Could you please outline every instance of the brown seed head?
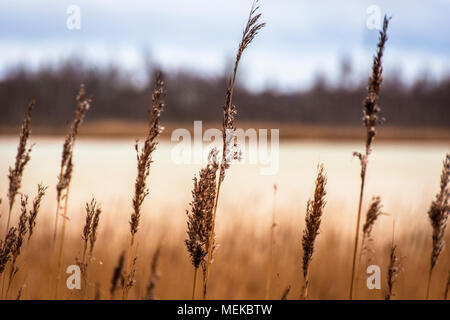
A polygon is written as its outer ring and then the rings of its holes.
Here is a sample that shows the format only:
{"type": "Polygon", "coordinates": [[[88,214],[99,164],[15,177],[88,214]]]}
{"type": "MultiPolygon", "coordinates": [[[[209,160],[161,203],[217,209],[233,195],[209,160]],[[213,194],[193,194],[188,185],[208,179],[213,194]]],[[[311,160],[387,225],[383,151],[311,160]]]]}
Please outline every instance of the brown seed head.
{"type": "Polygon", "coordinates": [[[317,175],[314,196],[313,200],[308,200],[305,221],[305,228],[303,232],[302,242],[303,250],[303,274],[305,279],[307,278],[309,266],[314,250],[314,246],[315,240],[319,232],[322,214],[326,203],[325,198],[326,192],[325,188],[327,180],[322,163],[318,168],[318,173],[317,175]]]}
{"type": "Polygon", "coordinates": [[[43,184],[38,184],[38,192],[33,201],[33,207],[31,211],[29,212],[28,223],[28,228],[29,232],[28,236],[28,240],[30,239],[33,233],[34,228],[36,224],[36,220],[40,207],[42,199],[44,196],[47,189],[47,187],[42,185],[43,184]]]}
{"type": "Polygon", "coordinates": [[[8,176],[9,182],[8,196],[9,202],[9,206],[10,210],[12,209],[16,196],[18,192],[21,187],[22,178],[24,170],[26,165],[30,159],[30,154],[32,150],[33,145],[28,146],[28,140],[31,132],[30,127],[31,116],[35,105],[35,100],[31,100],[28,106],[27,113],[23,122],[21,130],[14,168],[10,167],[8,176]]]}
{"type": "Polygon", "coordinates": [[[363,103],[363,123],[367,130],[366,149],[366,155],[369,155],[371,151],[371,146],[376,134],[375,126],[380,122],[378,115],[380,108],[377,103],[380,87],[383,79],[382,76],[382,59],[385,45],[388,38],[387,35],[387,31],[390,18],[384,16],[383,27],[379,35],[378,49],[373,61],[372,70],[372,74],[369,80],[368,94],[363,103]]]}
{"type": "Polygon", "coordinates": [[[133,208],[133,212],[129,221],[131,234],[134,235],[138,230],[141,212],[141,207],[145,198],[149,193],[146,184],[146,180],[150,172],[150,165],[152,161],[152,154],[158,143],[158,138],[163,129],[163,128],[160,124],[160,117],[165,105],[164,103],[164,99],[166,95],[165,83],[161,78],[161,76],[158,72],[156,76],[156,81],[152,97],[152,106],[150,111],[148,132],[143,146],[140,151],[137,141],[135,147],[137,154],[137,170],[138,172],[135,184],[135,191],[132,203],[133,208]]]}
{"type": "Polygon", "coordinates": [[[16,243],[17,235],[17,228],[15,227],[11,227],[6,235],[4,241],[0,240],[0,275],[5,269],[6,265],[9,261],[10,260],[16,243]]]}
{"type": "Polygon", "coordinates": [[[73,167],[72,159],[73,155],[73,150],[79,128],[84,118],[86,111],[90,108],[91,99],[86,97],[85,87],[81,83],[79,91],[76,98],[77,103],[77,107],[75,112],[75,116],[67,132],[63,146],[61,162],[61,173],[58,177],[57,190],[57,200],[59,201],[61,198],[63,190],[67,189],[68,185],[70,184],[73,167]]]}
{"type": "Polygon", "coordinates": [[[20,214],[18,226],[17,231],[17,236],[12,251],[11,250],[13,265],[20,254],[24,239],[28,229],[27,228],[28,217],[27,216],[27,210],[28,196],[26,195],[21,195],[21,214],[20,214]]]}
{"type": "Polygon", "coordinates": [[[209,162],[205,168],[201,169],[198,179],[194,176],[194,187],[192,193],[193,199],[190,205],[191,209],[187,213],[188,220],[187,223],[187,233],[188,237],[185,241],[186,246],[191,258],[194,268],[198,268],[202,262],[203,263],[208,252],[209,244],[209,239],[211,238],[212,226],[212,217],[216,193],[216,176],[218,168],[217,149],[212,149],[209,156],[209,162]]]}
{"type": "Polygon", "coordinates": [[[242,36],[238,49],[232,76],[229,83],[226,93],[226,97],[225,104],[223,108],[223,127],[222,131],[223,139],[223,148],[220,175],[220,180],[224,180],[225,176],[225,170],[228,169],[232,160],[237,159],[241,156],[236,144],[233,133],[235,129],[235,116],[237,112],[236,106],[232,103],[237,72],[240,60],[244,51],[253,40],[258,33],[265,25],[265,23],[257,23],[262,14],[256,14],[260,6],[257,6],[258,0],[255,0],[252,5],[247,23],[242,36]]]}
{"type": "Polygon", "coordinates": [[[378,196],[372,197],[372,201],[368,210],[366,214],[366,221],[364,225],[363,226],[363,232],[365,236],[365,237],[369,238],[372,231],[373,226],[378,217],[378,216],[382,214],[381,209],[382,207],[381,202],[381,198],[378,196]]]}
{"type": "Polygon", "coordinates": [[[391,248],[390,255],[390,262],[389,264],[387,277],[388,291],[387,295],[385,296],[385,300],[390,300],[393,295],[394,297],[393,288],[394,284],[396,281],[401,271],[401,265],[399,259],[396,254],[397,245],[393,245],[391,248]]]}
{"type": "Polygon", "coordinates": [[[450,176],[450,154],[447,154],[443,163],[443,167],[441,175],[440,190],[436,196],[429,209],[428,214],[433,230],[432,241],[433,239],[433,247],[431,257],[431,269],[433,269],[444,247],[444,236],[447,224],[447,222],[450,210],[449,199],[449,187],[448,187],[450,176]]]}

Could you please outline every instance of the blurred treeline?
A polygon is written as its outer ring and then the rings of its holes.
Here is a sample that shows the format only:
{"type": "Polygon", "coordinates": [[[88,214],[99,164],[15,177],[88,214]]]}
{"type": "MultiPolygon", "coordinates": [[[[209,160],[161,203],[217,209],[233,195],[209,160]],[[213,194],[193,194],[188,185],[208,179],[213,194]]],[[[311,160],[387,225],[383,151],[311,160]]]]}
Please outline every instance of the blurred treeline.
{"type": "MultiPolygon", "coordinates": [[[[101,68],[93,68],[75,59],[56,65],[42,67],[34,71],[21,67],[15,67],[9,70],[0,81],[0,122],[2,126],[17,125],[23,117],[27,102],[32,98],[37,99],[37,109],[33,116],[33,123],[44,126],[58,127],[65,126],[73,113],[76,94],[80,83],[84,83],[88,93],[93,99],[93,104],[86,121],[113,119],[136,121],[145,121],[147,117],[147,110],[151,103],[152,77],[138,85],[133,84],[132,76],[113,66],[101,68]]],[[[350,84],[343,80],[331,86],[323,78],[319,77],[310,89],[286,93],[271,88],[255,93],[241,85],[236,92],[234,103],[238,106],[238,117],[240,121],[268,121],[278,123],[298,123],[316,125],[361,125],[362,108],[361,103],[366,93],[366,79],[350,84]]],[[[440,80],[430,80],[426,76],[417,78],[414,83],[406,85],[397,77],[387,75],[381,91],[382,116],[386,118],[386,125],[412,127],[416,126],[448,128],[450,123],[450,76],[440,80]]],[[[227,80],[226,76],[205,76],[185,71],[163,72],[168,86],[167,106],[163,121],[190,122],[194,120],[213,121],[220,121],[227,80]]],[[[147,75],[153,74],[155,69],[148,67],[147,75]]]]}

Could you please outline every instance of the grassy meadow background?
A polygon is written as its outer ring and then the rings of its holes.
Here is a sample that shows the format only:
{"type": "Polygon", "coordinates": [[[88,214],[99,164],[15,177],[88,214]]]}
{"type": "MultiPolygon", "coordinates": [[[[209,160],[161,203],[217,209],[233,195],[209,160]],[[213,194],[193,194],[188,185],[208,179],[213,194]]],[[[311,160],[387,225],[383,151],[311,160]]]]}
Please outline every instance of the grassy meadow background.
{"type": "MultiPolygon", "coordinates": [[[[287,286],[293,286],[288,298],[298,298],[301,286],[301,233],[303,229],[307,198],[312,196],[317,163],[323,162],[328,176],[327,202],[311,268],[310,299],[346,299],[348,294],[353,237],[359,190],[359,163],[351,154],[363,146],[357,141],[303,141],[280,142],[280,170],[273,176],[260,175],[260,165],[234,164],[227,174],[218,210],[217,233],[218,248],[212,267],[209,294],[211,299],[261,299],[266,297],[266,278],[272,276],[272,286],[269,298],[279,299],[287,286]],[[273,203],[273,183],[278,187],[276,198],[274,264],[272,275],[268,275],[269,240],[273,203]]],[[[422,299],[425,295],[431,245],[431,229],[427,214],[432,199],[437,191],[443,158],[449,147],[448,142],[402,142],[376,141],[368,172],[366,195],[363,208],[364,214],[372,195],[380,195],[387,215],[379,218],[373,230],[374,247],[373,262],[382,268],[382,290],[367,290],[364,278],[359,281],[357,298],[382,298],[386,287],[386,273],[392,236],[392,224],[395,219],[395,237],[404,270],[395,285],[395,299],[422,299]]],[[[96,290],[102,298],[111,298],[109,291],[112,274],[120,253],[127,248],[132,195],[136,173],[136,162],[133,139],[101,139],[84,137],[77,141],[74,159],[74,170],[69,201],[67,239],[62,265],[75,264],[75,257],[80,256],[82,248],[81,234],[85,217],[85,203],[94,196],[102,207],[98,238],[88,274],[89,288],[88,298],[94,299],[96,290]]],[[[137,237],[137,266],[136,283],[130,292],[130,298],[145,298],[152,256],[160,244],[161,252],[158,268],[160,275],[156,288],[157,297],[163,299],[190,299],[193,271],[183,242],[186,237],[186,211],[191,200],[192,179],[199,171],[200,165],[176,165],[171,160],[172,142],[164,138],[155,152],[149,180],[150,195],[144,203],[140,230],[137,237]]],[[[8,298],[15,298],[20,287],[25,286],[24,299],[51,299],[54,289],[55,259],[50,252],[56,203],[55,187],[63,138],[32,136],[31,141],[36,143],[24,175],[22,192],[34,196],[37,182],[48,185],[49,189],[43,200],[32,242],[19,258],[19,271],[8,298]]],[[[16,153],[17,137],[3,135],[0,139],[0,172],[4,172],[0,185],[0,195],[6,195],[8,184],[6,175],[16,153]]],[[[431,289],[431,298],[442,299],[447,278],[450,256],[446,246],[436,266],[431,289]]],[[[65,289],[65,281],[61,281],[60,298],[79,298],[76,290],[65,289]]],[[[7,214],[7,201],[3,201],[0,222],[4,226],[7,214]]],[[[13,213],[13,223],[17,222],[19,205],[13,213]]],[[[120,289],[115,298],[120,298],[120,289]]]]}
{"type": "MultiPolygon", "coordinates": [[[[446,33],[448,2],[381,1],[375,8],[370,1],[348,0],[345,5],[334,1],[252,1],[230,0],[219,4],[204,0],[180,1],[79,1],[75,8],[66,2],[16,0],[14,4],[0,5],[0,239],[4,239],[8,215],[8,168],[14,165],[22,120],[30,99],[37,99],[31,120],[31,159],[24,170],[20,193],[29,195],[29,207],[39,183],[48,186],[30,243],[26,241],[15,264],[18,269],[8,295],[0,291],[0,299],[121,299],[122,288],[110,293],[111,281],[120,256],[132,247],[137,258],[133,285],[128,294],[128,299],[148,299],[149,283],[157,299],[191,299],[194,270],[186,247],[187,211],[192,200],[193,180],[203,165],[173,163],[170,135],[177,127],[191,130],[195,119],[223,131],[235,127],[280,130],[279,169],[275,175],[260,175],[262,165],[232,164],[223,183],[206,176],[204,184],[213,181],[214,187],[193,194],[203,198],[201,214],[191,220],[200,224],[200,233],[191,232],[192,242],[202,247],[214,243],[208,235],[215,234],[217,245],[208,280],[208,299],[280,299],[289,287],[288,299],[299,299],[302,291],[308,299],[349,299],[353,251],[361,181],[365,182],[362,224],[373,195],[381,196],[384,214],[378,217],[369,242],[371,249],[358,266],[354,296],[358,299],[383,299],[388,292],[387,277],[392,242],[396,244],[401,272],[396,279],[393,299],[426,299],[432,242],[432,229],[428,213],[439,187],[442,163],[450,150],[449,102],[450,98],[450,43],[446,33]],[[308,199],[314,195],[318,164],[323,163],[327,177],[325,207],[317,238],[304,242],[314,250],[305,287],[302,269],[302,241],[308,199]],[[84,259],[82,234],[86,216],[85,206],[94,196],[102,209],[95,248],[89,260],[86,289],[68,290],[66,268],[84,259]],[[68,192],[67,218],[59,217],[58,239],[61,233],[61,220],[66,222],[65,247],[58,256],[53,239],[58,179],[63,193],[68,192]],[[381,267],[381,290],[367,290],[365,269],[369,263],[381,267]],[[159,140],[156,150],[147,147],[140,155],[140,171],[136,166],[135,138],[150,145],[159,140]],[[139,211],[139,198],[145,193],[146,167],[150,156],[152,160],[148,182],[149,195],[139,211]],[[214,228],[215,209],[206,209],[219,188],[220,194],[214,228]],[[82,18],[79,30],[66,23],[78,12],[82,18]],[[140,228],[130,240],[130,214],[140,228]],[[379,25],[376,29],[369,24],[376,10],[379,25]],[[66,147],[61,164],[62,149],[66,132],[66,147]],[[366,176],[362,174],[371,149],[366,176]],[[70,182],[70,169],[73,154],[74,171],[70,182]],[[56,281],[58,270],[62,270],[62,280],[56,281]],[[76,132],[86,110],[86,120],[76,132]],[[160,124],[167,128],[160,137],[160,124]],[[361,161],[351,154],[360,152],[361,161]],[[138,204],[131,207],[134,194],[138,204]]],[[[430,299],[444,299],[450,278],[450,251],[445,246],[432,272],[430,299]]],[[[441,191],[445,200],[432,213],[436,233],[442,234],[447,217],[448,187],[441,191]]],[[[11,225],[17,226],[20,212],[20,194],[16,196],[11,225]]],[[[3,241],[0,262],[5,264],[4,252],[20,243],[20,238],[8,247],[3,241]]],[[[10,179],[12,187],[20,185],[21,169],[10,179]]],[[[7,265],[0,284],[3,289],[11,264],[7,265]]],[[[321,218],[321,203],[309,211],[321,218]]],[[[26,149],[15,164],[27,162],[26,149]]],[[[319,225],[310,219],[308,231],[319,225]]],[[[27,125],[23,126],[22,137],[28,137],[27,125]]],[[[444,240],[450,241],[448,229],[444,240]]],[[[198,283],[197,299],[202,289],[198,283]]]]}

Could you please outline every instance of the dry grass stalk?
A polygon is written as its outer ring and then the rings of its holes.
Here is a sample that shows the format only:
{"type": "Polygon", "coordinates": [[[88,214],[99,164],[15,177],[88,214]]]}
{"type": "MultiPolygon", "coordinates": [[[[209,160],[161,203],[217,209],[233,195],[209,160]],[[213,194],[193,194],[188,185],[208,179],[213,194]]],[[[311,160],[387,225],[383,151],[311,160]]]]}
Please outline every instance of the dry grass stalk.
{"type": "Polygon", "coordinates": [[[216,178],[219,165],[217,158],[218,151],[215,148],[210,151],[208,164],[199,172],[199,178],[194,177],[194,187],[192,191],[192,195],[193,199],[190,204],[190,211],[186,211],[187,217],[187,232],[188,238],[184,241],[192,262],[194,269],[194,274],[192,295],[192,299],[195,299],[196,286],[198,269],[202,265],[204,272],[203,276],[204,282],[206,274],[205,261],[208,251],[210,238],[214,239],[214,236],[211,237],[212,227],[212,214],[215,198],[216,178]]]}
{"type": "Polygon", "coordinates": [[[388,268],[387,279],[388,292],[385,297],[385,300],[391,300],[391,298],[395,295],[393,291],[393,287],[401,271],[401,267],[399,259],[396,253],[397,247],[394,243],[391,247],[390,254],[390,260],[388,268]]]}
{"type": "Polygon", "coordinates": [[[9,209],[8,216],[5,233],[7,233],[10,227],[10,219],[16,196],[19,191],[21,187],[22,179],[24,170],[26,166],[30,159],[30,154],[32,150],[33,145],[28,146],[28,140],[31,132],[30,128],[30,124],[32,112],[35,106],[35,100],[31,100],[28,106],[27,112],[22,125],[16,157],[14,168],[9,167],[9,172],[8,176],[9,182],[8,194],[9,204],[9,209]]]}
{"type": "Polygon", "coordinates": [[[86,204],[86,215],[85,224],[82,232],[83,248],[81,261],[77,259],[77,263],[80,267],[82,273],[83,281],[83,289],[82,293],[84,297],[87,289],[87,272],[90,259],[91,258],[96,239],[96,234],[99,222],[101,211],[101,206],[96,202],[95,198],[92,198],[91,202],[86,204]],[[89,250],[89,256],[87,259],[86,255],[88,250],[88,245],[90,245],[89,250]]]}
{"type": "Polygon", "coordinates": [[[114,299],[116,289],[117,289],[119,282],[123,286],[124,281],[123,274],[123,268],[125,256],[125,252],[122,252],[120,256],[119,257],[118,262],[115,268],[114,269],[113,274],[111,280],[110,295],[110,299],[114,299]]]}
{"type": "Polygon", "coordinates": [[[0,274],[3,274],[7,264],[10,260],[11,259],[13,250],[16,243],[17,235],[17,228],[15,227],[11,227],[8,232],[5,236],[4,241],[0,240],[0,274]]]}
{"type": "Polygon", "coordinates": [[[285,290],[282,295],[281,300],[287,300],[287,298],[291,289],[291,285],[290,286],[289,284],[285,290]]]}
{"type": "Polygon", "coordinates": [[[135,282],[136,264],[137,257],[134,257],[131,263],[129,272],[127,272],[124,278],[123,290],[123,294],[122,299],[126,299],[128,297],[128,293],[131,288],[133,287],[135,282]]]}
{"type": "Polygon", "coordinates": [[[273,263],[273,258],[274,236],[276,224],[275,222],[276,200],[277,186],[275,183],[273,186],[273,197],[272,220],[270,230],[270,237],[268,263],[268,272],[266,286],[266,291],[265,298],[266,300],[270,298],[271,284],[272,277],[273,263]]]}
{"type": "Polygon", "coordinates": [[[71,178],[73,171],[73,162],[72,162],[75,143],[79,128],[84,118],[86,111],[90,108],[91,99],[86,97],[84,85],[82,84],[76,98],[77,106],[74,119],[67,132],[63,146],[60,173],[58,177],[58,182],[56,187],[57,193],[57,203],[53,241],[53,245],[55,246],[57,233],[59,212],[61,201],[64,199],[63,219],[62,224],[60,244],[57,263],[57,274],[55,294],[55,298],[57,297],[61,270],[62,256],[63,255],[65,231],[66,223],[68,219],[67,212],[71,178]]]}
{"type": "MultiPolygon", "coordinates": [[[[368,210],[367,210],[365,222],[362,229],[363,231],[363,236],[361,246],[362,249],[359,256],[359,262],[361,262],[362,255],[367,252],[371,252],[371,249],[366,245],[366,241],[371,239],[371,235],[373,227],[375,223],[379,216],[383,214],[382,210],[381,198],[378,196],[373,196],[372,200],[368,210]]],[[[371,260],[370,255],[368,259],[369,263],[371,260]]]]}
{"type": "Polygon", "coordinates": [[[376,125],[381,121],[378,116],[380,109],[377,103],[380,87],[383,79],[382,76],[382,59],[385,45],[388,38],[387,35],[387,31],[390,18],[384,16],[383,28],[380,32],[377,52],[374,58],[372,68],[372,74],[369,80],[368,94],[363,102],[363,123],[366,129],[366,136],[365,153],[354,152],[353,154],[360,159],[361,169],[360,175],[361,177],[361,183],[357,217],[352,264],[352,270],[349,296],[350,300],[353,298],[353,290],[356,267],[356,259],[358,248],[359,236],[360,230],[361,212],[368,161],[371,151],[371,147],[376,134],[376,125]]]}
{"type": "MultiPolygon", "coordinates": [[[[42,200],[48,188],[47,186],[43,186],[42,184],[38,184],[38,190],[33,202],[32,208],[29,212],[27,223],[28,227],[28,232],[27,251],[30,244],[33,232],[36,225],[36,221],[38,213],[39,213],[42,200]]],[[[26,270],[24,284],[19,291],[21,295],[25,296],[27,279],[28,279],[28,270],[26,270]]],[[[29,264],[29,256],[25,256],[25,265],[29,264]]]]}
{"type": "MultiPolygon", "coordinates": [[[[20,254],[27,231],[28,231],[27,226],[28,218],[27,214],[27,210],[28,196],[24,195],[21,195],[21,212],[17,229],[17,236],[11,251],[11,264],[8,282],[5,297],[7,298],[11,284],[13,280],[19,269],[16,265],[17,260],[20,254]]],[[[3,282],[2,291],[2,297],[3,295],[4,283],[3,282]]]]}
{"type": "MultiPolygon", "coordinates": [[[[133,211],[129,222],[131,235],[126,268],[126,278],[129,278],[129,274],[130,270],[134,244],[134,239],[139,227],[141,212],[141,207],[146,197],[149,193],[146,180],[150,173],[150,165],[152,161],[152,154],[158,143],[158,138],[164,128],[160,124],[160,118],[165,106],[164,101],[166,94],[165,82],[161,79],[161,74],[157,72],[154,90],[152,96],[152,106],[150,111],[147,135],[143,146],[140,151],[137,141],[135,147],[137,154],[137,175],[135,185],[134,197],[132,201],[133,211]]],[[[127,298],[129,286],[125,285],[123,289],[123,299],[127,298]]]]}
{"type": "MultiPolygon", "coordinates": [[[[371,233],[374,225],[378,217],[383,213],[381,210],[382,206],[381,202],[381,198],[378,196],[373,196],[372,200],[368,210],[367,210],[365,222],[362,229],[363,231],[363,236],[361,244],[361,249],[359,255],[358,265],[362,268],[361,264],[362,256],[367,253],[367,261],[369,264],[372,259],[371,256],[373,254],[373,250],[370,245],[371,237],[371,233]],[[366,243],[367,240],[369,243],[366,243]]],[[[357,294],[357,286],[354,293],[357,294]]]]}
{"type": "MultiPolygon", "coordinates": [[[[86,111],[90,108],[91,99],[86,97],[85,87],[82,83],[76,98],[77,103],[77,107],[75,112],[75,116],[66,134],[63,146],[60,168],[60,173],[58,177],[58,182],[56,187],[57,193],[57,204],[55,220],[54,235],[54,241],[56,241],[57,230],[58,226],[58,220],[61,201],[64,199],[67,205],[69,190],[73,168],[73,164],[72,160],[75,143],[79,128],[84,118],[86,111]]],[[[66,211],[63,216],[66,217],[66,211]]]]}
{"type": "Polygon", "coordinates": [[[433,229],[432,240],[432,250],[428,277],[427,290],[426,296],[428,300],[432,274],[433,270],[442,251],[445,245],[444,236],[447,224],[447,222],[450,210],[449,199],[449,189],[448,185],[450,177],[450,154],[447,154],[443,164],[440,183],[440,191],[436,196],[429,209],[428,214],[433,229]]]}
{"type": "Polygon", "coordinates": [[[44,196],[48,187],[41,184],[38,184],[38,191],[33,201],[33,206],[31,211],[30,209],[28,220],[28,245],[34,230],[38,213],[39,212],[42,199],[44,196]]]}
{"type": "Polygon", "coordinates": [[[203,299],[206,299],[207,293],[207,285],[208,283],[213,251],[213,239],[215,228],[215,222],[218,202],[221,186],[225,176],[225,172],[229,167],[232,160],[237,159],[241,156],[237,148],[234,135],[235,126],[234,121],[234,117],[237,112],[236,107],[233,103],[233,96],[238,68],[242,54],[258,33],[265,25],[265,23],[257,23],[262,14],[256,14],[260,6],[257,6],[258,0],[255,0],[252,5],[248,19],[237,52],[232,76],[229,83],[226,93],[226,97],[223,114],[222,131],[223,142],[222,157],[220,167],[219,177],[216,189],[216,196],[213,210],[212,229],[210,237],[208,251],[205,274],[205,289],[203,299]]]}
{"type": "Polygon", "coordinates": [[[318,171],[315,186],[314,196],[312,200],[308,200],[305,221],[305,227],[302,238],[303,256],[302,263],[303,279],[304,279],[301,296],[302,299],[307,299],[308,295],[309,279],[309,268],[314,250],[315,241],[320,229],[321,219],[326,202],[325,199],[326,192],[325,188],[327,181],[326,175],[322,164],[318,166],[318,171]]]}
{"type": "Polygon", "coordinates": [[[155,290],[157,282],[158,281],[160,277],[160,273],[158,270],[158,263],[161,252],[161,245],[159,245],[154,254],[152,259],[150,279],[147,285],[146,299],[149,300],[156,300],[157,298],[155,290]]]}
{"type": "Polygon", "coordinates": [[[85,225],[82,234],[82,238],[84,243],[83,248],[82,261],[85,262],[86,260],[86,255],[89,243],[89,254],[92,254],[96,239],[97,230],[101,213],[102,212],[100,204],[96,202],[95,198],[92,198],[91,202],[86,204],[86,214],[85,225]]]}
{"type": "Polygon", "coordinates": [[[370,238],[373,227],[378,217],[382,214],[381,209],[382,208],[381,199],[379,196],[374,196],[368,210],[366,214],[366,218],[365,222],[363,226],[363,234],[366,238],[370,238]]]}

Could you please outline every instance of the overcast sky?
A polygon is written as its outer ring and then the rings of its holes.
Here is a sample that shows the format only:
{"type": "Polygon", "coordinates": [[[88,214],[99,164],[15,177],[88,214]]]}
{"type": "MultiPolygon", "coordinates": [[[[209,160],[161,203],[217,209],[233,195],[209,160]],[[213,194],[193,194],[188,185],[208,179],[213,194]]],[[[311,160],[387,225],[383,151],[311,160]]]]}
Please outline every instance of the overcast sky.
{"type": "MultiPolygon", "coordinates": [[[[12,65],[20,63],[33,67],[74,55],[80,56],[97,65],[117,64],[129,71],[139,72],[142,68],[142,55],[145,51],[164,67],[173,69],[186,68],[210,74],[222,73],[227,61],[233,57],[251,6],[251,0],[149,0],[145,1],[131,0],[32,0],[0,1],[0,76],[12,65]],[[70,30],[66,27],[67,9],[73,3],[81,8],[81,30],[70,30]]],[[[270,85],[285,89],[309,86],[319,72],[334,80],[338,77],[341,58],[346,55],[350,58],[358,75],[363,76],[368,74],[377,39],[377,31],[368,29],[366,22],[369,17],[366,11],[370,5],[378,5],[382,12],[392,16],[385,59],[385,73],[400,73],[408,81],[425,71],[436,77],[450,73],[450,0],[434,0],[376,1],[354,0],[337,1],[329,0],[260,0],[262,18],[267,24],[245,55],[240,76],[250,86],[257,89],[270,85]]]]}

